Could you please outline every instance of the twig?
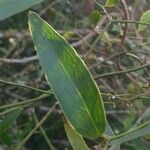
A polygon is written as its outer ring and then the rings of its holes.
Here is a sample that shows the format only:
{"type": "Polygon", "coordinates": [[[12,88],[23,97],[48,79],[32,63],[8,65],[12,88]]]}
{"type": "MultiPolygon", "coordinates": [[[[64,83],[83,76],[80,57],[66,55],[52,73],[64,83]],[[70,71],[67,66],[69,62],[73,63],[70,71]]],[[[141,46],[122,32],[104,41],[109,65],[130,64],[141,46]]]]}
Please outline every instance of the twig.
{"type": "MultiPolygon", "coordinates": [[[[41,133],[45,139],[48,145],[51,150],[55,150],[55,149],[51,142],[46,133],[42,127],[41,125],[39,128],[41,132],[41,133]]],[[[33,117],[37,125],[39,122],[36,116],[35,112],[33,112],[33,117]]]]}
{"type": "Polygon", "coordinates": [[[38,57],[36,56],[32,56],[30,57],[19,59],[10,59],[4,58],[0,58],[0,63],[4,63],[13,64],[26,64],[32,61],[38,60],[38,57]]]}
{"type": "MultiPolygon", "coordinates": [[[[137,127],[131,129],[125,132],[118,135],[116,135],[112,137],[108,140],[110,140],[110,143],[116,140],[116,142],[118,138],[119,139],[133,132],[141,129],[146,126],[150,125],[150,120],[137,127]]],[[[138,135],[138,133],[136,137],[140,136],[138,135]]],[[[150,132],[146,133],[149,134],[149,133],[150,132]]]]}
{"type": "MultiPolygon", "coordinates": [[[[33,56],[25,58],[18,59],[14,59],[0,58],[0,63],[11,64],[22,64],[23,65],[31,62],[34,61],[38,60],[38,56],[34,55],[36,56],[33,56]]],[[[94,31],[90,31],[90,33],[88,34],[79,41],[77,42],[72,43],[71,46],[76,47],[77,47],[84,43],[89,39],[95,35],[95,32],[94,31]]]]}
{"type": "MultiPolygon", "coordinates": [[[[83,59],[84,60],[87,58],[94,48],[94,47],[103,33],[107,28],[107,25],[103,30],[103,32],[100,32],[95,40],[90,47],[90,48],[86,54],[84,54],[83,59]]],[[[106,19],[106,17],[105,15],[97,25],[94,30],[95,30],[96,32],[97,28],[101,28],[101,27],[106,19]]]]}
{"type": "Polygon", "coordinates": [[[102,34],[99,34],[96,39],[92,44],[90,48],[86,54],[84,55],[83,60],[86,60],[89,55],[92,51],[94,47],[98,41],[101,35],[102,34]]]}
{"type": "Polygon", "coordinates": [[[96,80],[100,78],[114,76],[115,75],[119,75],[129,73],[134,71],[141,70],[142,69],[150,66],[150,63],[142,65],[141,66],[130,69],[126,70],[118,71],[104,74],[95,76],[94,79],[96,80]]]}
{"type": "Polygon", "coordinates": [[[34,102],[40,101],[45,98],[50,96],[48,95],[50,94],[43,94],[38,97],[25,101],[19,102],[12,104],[11,104],[0,106],[0,110],[5,109],[7,109],[13,107],[22,106],[23,105],[27,105],[34,102]]]}
{"type": "MultiPolygon", "coordinates": [[[[126,21],[125,25],[123,32],[121,43],[119,47],[119,51],[122,51],[125,41],[125,40],[127,33],[128,28],[128,24],[126,21]]],[[[129,14],[127,5],[125,1],[126,0],[122,0],[120,1],[124,11],[125,17],[126,20],[129,20],[129,14]]]]}
{"type": "MultiPolygon", "coordinates": [[[[118,50],[117,51],[117,52],[122,51],[125,43],[125,39],[127,34],[128,27],[128,23],[125,23],[125,25],[123,29],[123,35],[121,37],[121,42],[118,50]]],[[[129,20],[129,16],[127,4],[126,4],[125,0],[120,0],[120,2],[122,6],[124,13],[125,20],[129,20]]],[[[117,55],[116,64],[118,68],[118,69],[122,70],[121,66],[120,61],[121,58],[118,56],[117,55]]]]}
{"type": "Polygon", "coordinates": [[[149,118],[150,114],[150,108],[148,108],[145,110],[146,111],[142,113],[142,114],[135,123],[133,127],[135,127],[141,123],[143,119],[144,121],[145,118],[149,118]]]}
{"type": "MultiPolygon", "coordinates": [[[[128,52],[128,51],[125,50],[117,53],[112,54],[112,55],[105,58],[104,57],[104,61],[102,62],[107,62],[108,60],[113,59],[113,58],[118,56],[121,55],[122,55],[128,52]]],[[[89,66],[89,69],[92,69],[101,63],[98,62],[93,65],[89,66]]]]}
{"type": "Polygon", "coordinates": [[[48,10],[55,5],[61,1],[62,0],[55,0],[55,1],[51,3],[51,4],[47,6],[43,9],[41,11],[39,14],[41,16],[46,13],[47,9],[48,10]]]}
{"type": "Polygon", "coordinates": [[[108,13],[104,7],[105,6],[103,6],[98,2],[95,0],[92,1],[95,2],[103,11],[106,15],[109,21],[110,19],[111,21],[111,17],[108,13]]]}
{"type": "Polygon", "coordinates": [[[32,130],[24,139],[18,146],[16,149],[17,150],[21,149],[22,147],[26,142],[38,128],[44,123],[52,112],[54,108],[55,108],[57,103],[55,103],[49,110],[46,114],[40,121],[37,125],[36,123],[36,125],[32,130]]]}
{"type": "Polygon", "coordinates": [[[123,23],[124,24],[125,23],[138,24],[150,26],[150,24],[148,23],[141,22],[134,20],[113,20],[110,22],[115,23],[123,23]]]}
{"type": "Polygon", "coordinates": [[[26,34],[22,33],[22,34],[21,38],[20,36],[18,42],[10,49],[4,57],[5,58],[11,57],[11,55],[15,53],[17,47],[23,40],[26,36],[26,34]]]}
{"type": "Polygon", "coordinates": [[[47,91],[33,87],[21,84],[9,81],[7,81],[0,79],[0,83],[8,84],[11,85],[20,87],[28,89],[37,91],[43,93],[52,94],[52,92],[51,91],[47,91]]]}
{"type": "Polygon", "coordinates": [[[0,117],[9,113],[13,111],[17,108],[21,108],[19,107],[14,107],[12,108],[2,112],[0,112],[0,117]]]}
{"type": "Polygon", "coordinates": [[[95,35],[95,32],[91,31],[91,32],[80,40],[80,41],[72,43],[71,46],[75,47],[79,46],[84,43],[86,43],[86,41],[95,35]]]}
{"type": "MultiPolygon", "coordinates": [[[[125,54],[135,59],[142,65],[144,64],[138,56],[133,54],[134,53],[127,53],[125,54]]],[[[149,68],[146,68],[144,69],[148,76],[150,76],[148,69],[149,68]]]]}

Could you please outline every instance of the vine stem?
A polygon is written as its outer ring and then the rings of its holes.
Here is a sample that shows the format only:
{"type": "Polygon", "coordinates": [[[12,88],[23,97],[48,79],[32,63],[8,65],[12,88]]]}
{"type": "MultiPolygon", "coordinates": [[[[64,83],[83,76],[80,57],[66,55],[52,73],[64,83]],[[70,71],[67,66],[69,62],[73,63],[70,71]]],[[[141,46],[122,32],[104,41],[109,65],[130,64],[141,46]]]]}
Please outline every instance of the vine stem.
{"type": "Polygon", "coordinates": [[[31,103],[39,101],[45,98],[51,96],[48,94],[44,94],[40,95],[40,96],[29,100],[16,103],[12,104],[11,104],[0,106],[0,110],[3,109],[7,109],[8,108],[20,106],[25,105],[27,105],[31,103]]]}
{"type": "Polygon", "coordinates": [[[95,0],[92,1],[95,2],[103,11],[106,15],[109,21],[110,19],[111,21],[111,16],[110,16],[105,8],[105,7],[95,0]]]}
{"type": "Polygon", "coordinates": [[[18,108],[21,108],[19,107],[14,107],[10,109],[2,112],[0,112],[0,117],[9,113],[13,111],[18,108]]]}
{"type": "Polygon", "coordinates": [[[148,23],[141,22],[133,20],[111,20],[112,23],[125,23],[138,24],[150,26],[150,24],[148,23]]]}
{"type": "MultiPolygon", "coordinates": [[[[40,130],[42,135],[45,139],[48,145],[51,150],[55,150],[55,149],[50,140],[43,128],[44,127],[40,126],[39,129],[40,130]]],[[[33,115],[33,117],[37,125],[39,122],[37,117],[34,110],[33,115]]]]}
{"type": "Polygon", "coordinates": [[[96,80],[100,78],[114,76],[115,75],[119,75],[129,73],[135,71],[140,70],[146,67],[149,67],[150,65],[150,63],[142,65],[141,66],[132,68],[130,69],[119,71],[107,73],[100,75],[95,76],[94,79],[96,80]]]}
{"type": "MultiPolygon", "coordinates": [[[[128,24],[126,21],[124,29],[123,30],[123,34],[121,38],[121,42],[119,47],[119,51],[122,51],[125,41],[125,40],[127,33],[128,28],[128,24]]],[[[125,1],[123,0],[120,1],[120,2],[122,6],[124,11],[125,17],[126,20],[129,20],[129,14],[127,5],[125,1]]]]}
{"type": "Polygon", "coordinates": [[[32,90],[37,91],[43,93],[52,94],[52,92],[51,91],[47,91],[33,87],[21,84],[12,82],[11,81],[7,81],[0,79],[0,83],[8,84],[11,85],[20,87],[32,90]]]}
{"type": "Polygon", "coordinates": [[[147,121],[141,125],[137,127],[127,131],[118,135],[113,136],[109,138],[109,142],[113,142],[113,141],[121,138],[129,134],[130,133],[140,129],[148,125],[150,125],[150,120],[148,121],[147,121]]]}
{"type": "Polygon", "coordinates": [[[32,130],[24,139],[18,146],[16,149],[17,150],[21,149],[22,147],[26,142],[38,128],[44,123],[52,112],[55,108],[57,104],[56,102],[49,110],[46,114],[40,121],[41,122],[38,122],[34,128],[32,130]]]}

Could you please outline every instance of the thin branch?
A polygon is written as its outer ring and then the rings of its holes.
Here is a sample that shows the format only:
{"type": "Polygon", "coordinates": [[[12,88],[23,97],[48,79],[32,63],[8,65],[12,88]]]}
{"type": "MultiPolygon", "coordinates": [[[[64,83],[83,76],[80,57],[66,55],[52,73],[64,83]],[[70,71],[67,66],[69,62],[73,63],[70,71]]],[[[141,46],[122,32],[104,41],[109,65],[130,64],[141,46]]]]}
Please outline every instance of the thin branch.
{"type": "MultiPolygon", "coordinates": [[[[43,128],[44,127],[40,126],[39,129],[41,132],[41,133],[46,141],[48,145],[51,150],[55,150],[55,149],[50,140],[43,128]]],[[[33,113],[33,117],[37,125],[39,122],[35,113],[34,111],[33,113]]]]}
{"type": "MultiPolygon", "coordinates": [[[[119,47],[119,51],[122,51],[125,41],[125,40],[127,33],[128,28],[128,24],[126,21],[125,25],[124,30],[123,28],[123,33],[121,43],[119,47]]],[[[127,5],[125,1],[126,0],[122,0],[120,1],[124,11],[125,17],[126,20],[129,20],[129,14],[127,5]]]]}
{"type": "Polygon", "coordinates": [[[9,81],[7,81],[0,79],[0,83],[6,84],[14,86],[16,86],[28,89],[36,91],[43,93],[52,94],[52,92],[51,91],[47,91],[33,87],[21,84],[9,81]]]}
{"type": "MultiPolygon", "coordinates": [[[[20,64],[24,65],[25,64],[38,60],[38,56],[34,55],[36,56],[26,57],[27,58],[14,59],[0,58],[0,63],[11,64],[20,64]]],[[[70,45],[74,47],[77,47],[84,43],[86,43],[86,41],[95,35],[95,32],[94,31],[90,31],[89,34],[88,34],[85,36],[80,40],[71,44],[70,45]]]]}
{"type": "Polygon", "coordinates": [[[13,111],[17,108],[21,108],[19,107],[13,107],[13,108],[6,110],[2,112],[0,112],[0,117],[9,113],[13,111]]]}
{"type": "Polygon", "coordinates": [[[105,6],[103,6],[98,2],[95,0],[92,1],[95,2],[103,11],[106,15],[109,21],[110,19],[111,21],[111,16],[109,15],[107,11],[104,7],[105,6]]]}
{"type": "Polygon", "coordinates": [[[45,98],[51,96],[48,94],[43,94],[38,97],[25,101],[15,103],[6,105],[0,106],[0,110],[4,109],[8,109],[8,108],[20,106],[24,105],[28,105],[34,102],[40,101],[45,98]]]}
{"type": "Polygon", "coordinates": [[[55,1],[51,3],[51,4],[47,6],[43,9],[41,11],[39,14],[40,16],[44,15],[47,11],[55,5],[59,3],[60,2],[62,1],[60,0],[55,0],[55,1]]]}
{"type": "Polygon", "coordinates": [[[115,23],[123,23],[124,24],[125,23],[138,24],[150,26],[150,24],[149,23],[141,22],[134,20],[113,20],[110,22],[115,23]]]}
{"type": "MultiPolygon", "coordinates": [[[[122,51],[125,43],[125,41],[127,34],[128,27],[128,23],[125,23],[124,27],[122,28],[123,30],[123,35],[121,35],[121,42],[117,51],[117,53],[120,51],[122,51]]],[[[120,0],[121,5],[124,12],[124,16],[125,20],[129,20],[129,14],[127,5],[125,1],[126,0],[120,0]]],[[[121,58],[118,56],[117,55],[116,64],[118,68],[118,69],[122,70],[121,66],[120,61],[121,58]]]]}
{"type": "Polygon", "coordinates": [[[32,61],[38,60],[38,57],[36,56],[32,56],[30,57],[18,59],[10,59],[4,58],[0,58],[0,63],[4,63],[13,64],[26,64],[32,61]]]}
{"type": "Polygon", "coordinates": [[[95,35],[95,32],[91,31],[90,33],[85,36],[80,40],[71,44],[71,46],[75,47],[79,46],[84,43],[86,43],[86,41],[95,35]]]}
{"type": "Polygon", "coordinates": [[[146,64],[145,64],[138,67],[135,67],[131,69],[119,71],[108,73],[100,75],[95,76],[94,79],[96,80],[100,78],[109,77],[111,76],[124,74],[129,73],[134,71],[141,70],[142,69],[150,66],[150,63],[146,64]]]}
{"type": "Polygon", "coordinates": [[[18,146],[16,149],[17,150],[21,149],[21,148],[27,141],[34,133],[47,119],[52,112],[55,108],[57,104],[56,102],[49,110],[43,118],[42,118],[38,124],[36,124],[36,125],[32,130],[24,139],[18,146]]]}
{"type": "MultiPolygon", "coordinates": [[[[150,120],[148,121],[147,121],[139,126],[131,129],[125,132],[118,135],[116,135],[112,137],[108,140],[110,140],[110,142],[112,142],[121,138],[135,131],[137,131],[143,128],[144,127],[148,126],[149,124],[150,126],[150,120]]],[[[135,138],[139,136],[137,133],[137,136],[135,138]]],[[[147,134],[149,134],[148,132],[147,134]]]]}

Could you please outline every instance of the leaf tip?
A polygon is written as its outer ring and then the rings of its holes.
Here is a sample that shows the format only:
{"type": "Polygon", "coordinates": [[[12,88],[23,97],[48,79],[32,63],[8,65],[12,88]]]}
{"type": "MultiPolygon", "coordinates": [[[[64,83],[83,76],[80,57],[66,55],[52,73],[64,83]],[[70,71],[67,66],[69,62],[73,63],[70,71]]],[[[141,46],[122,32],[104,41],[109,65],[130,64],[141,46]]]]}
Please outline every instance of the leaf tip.
{"type": "Polygon", "coordinates": [[[28,18],[29,22],[33,21],[35,18],[35,17],[39,16],[35,13],[37,12],[31,11],[29,11],[28,14],[28,18]]]}
{"type": "Polygon", "coordinates": [[[37,14],[33,11],[29,10],[28,15],[29,17],[33,15],[33,14],[37,14]]]}
{"type": "Polygon", "coordinates": [[[38,15],[33,11],[29,11],[28,14],[28,20],[29,30],[31,34],[32,37],[33,26],[34,22],[35,24],[37,19],[36,18],[38,15]]]}

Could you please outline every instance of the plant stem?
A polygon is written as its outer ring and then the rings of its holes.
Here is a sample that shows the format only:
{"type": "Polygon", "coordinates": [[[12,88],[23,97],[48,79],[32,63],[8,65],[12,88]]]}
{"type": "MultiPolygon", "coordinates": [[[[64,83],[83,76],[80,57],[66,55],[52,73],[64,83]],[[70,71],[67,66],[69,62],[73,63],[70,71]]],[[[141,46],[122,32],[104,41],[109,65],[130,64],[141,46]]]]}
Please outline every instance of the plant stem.
{"type": "Polygon", "coordinates": [[[0,106],[0,110],[3,109],[9,108],[12,107],[20,106],[29,104],[35,102],[39,101],[45,98],[51,96],[48,94],[43,94],[39,96],[39,97],[31,99],[27,101],[17,102],[19,103],[10,104],[2,106],[0,106]]]}
{"type": "MultiPolygon", "coordinates": [[[[41,132],[41,133],[45,139],[48,145],[51,150],[55,150],[55,149],[51,142],[46,133],[42,127],[41,125],[39,128],[41,132]]],[[[36,123],[37,125],[39,122],[35,113],[36,112],[33,112],[33,116],[36,123]]]]}
{"type": "Polygon", "coordinates": [[[14,107],[12,108],[2,112],[0,112],[0,117],[9,113],[17,108],[21,108],[19,107],[14,107]]]}
{"type": "Polygon", "coordinates": [[[109,20],[111,20],[111,16],[110,16],[105,8],[105,7],[95,0],[92,1],[95,2],[103,11],[106,15],[109,20]]]}
{"type": "Polygon", "coordinates": [[[26,142],[38,128],[44,123],[52,112],[56,106],[57,103],[55,103],[49,110],[46,114],[40,121],[37,125],[36,123],[36,125],[32,130],[24,139],[18,146],[16,149],[17,150],[21,149],[22,147],[26,142]]]}
{"type": "MultiPolygon", "coordinates": [[[[126,21],[125,26],[123,30],[123,35],[121,37],[121,43],[119,47],[119,51],[122,51],[125,41],[125,40],[127,33],[128,28],[128,24],[126,21]]],[[[125,19],[127,19],[128,21],[129,17],[128,6],[127,5],[125,1],[126,0],[121,0],[120,2],[124,11],[124,13],[125,17],[124,15],[125,19]]],[[[118,56],[118,58],[119,58],[119,57],[118,56]]]]}
{"type": "MultiPolygon", "coordinates": [[[[150,125],[150,120],[137,127],[127,131],[127,132],[122,133],[118,135],[116,135],[112,137],[110,137],[109,141],[110,139],[110,143],[111,142],[115,140],[119,139],[129,134],[130,133],[131,133],[144,127],[148,125],[150,125]]],[[[147,134],[149,134],[148,132],[147,134]]]]}
{"type": "Polygon", "coordinates": [[[141,22],[133,20],[111,20],[112,23],[127,23],[138,24],[150,26],[150,24],[148,23],[141,22]]]}
{"type": "Polygon", "coordinates": [[[52,92],[51,91],[47,91],[33,87],[21,84],[8,81],[7,81],[0,79],[0,83],[9,84],[10,85],[17,86],[28,89],[36,91],[43,93],[52,94],[52,92]]]}
{"type": "Polygon", "coordinates": [[[138,67],[136,67],[126,70],[119,71],[107,73],[100,75],[95,76],[94,79],[96,80],[100,78],[114,76],[115,75],[119,75],[129,73],[134,71],[141,70],[142,69],[150,66],[150,63],[146,64],[145,64],[138,67]]]}

